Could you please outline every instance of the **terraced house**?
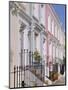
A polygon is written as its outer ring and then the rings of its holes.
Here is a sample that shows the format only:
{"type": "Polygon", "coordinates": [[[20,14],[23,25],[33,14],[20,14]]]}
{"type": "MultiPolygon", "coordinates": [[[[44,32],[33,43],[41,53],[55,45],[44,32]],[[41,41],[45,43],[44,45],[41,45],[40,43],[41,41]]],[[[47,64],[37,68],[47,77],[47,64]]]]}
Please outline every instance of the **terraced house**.
{"type": "MultiPolygon", "coordinates": [[[[46,10],[47,14],[46,12],[46,18],[45,22],[46,22],[45,26],[47,31],[47,68],[48,70],[47,71],[49,72],[47,76],[50,77],[51,77],[51,73],[56,72],[60,73],[61,71],[61,69],[65,55],[65,33],[63,29],[59,18],[52,5],[48,5],[48,4],[44,6],[46,6],[46,10]]],[[[47,72],[46,73],[47,75],[47,72]]]]}
{"type": "MultiPolygon", "coordinates": [[[[40,3],[36,3],[18,2],[12,2],[12,0],[9,4],[10,11],[9,9],[10,17],[10,53],[9,78],[9,87],[12,88],[25,87],[42,86],[52,85],[52,82],[57,79],[54,79],[54,74],[52,73],[58,74],[56,73],[61,73],[62,65],[63,65],[63,61],[65,57],[65,34],[63,30],[62,29],[59,18],[56,13],[53,7],[49,4],[40,3]]],[[[58,77],[57,78],[58,80],[58,77]]]]}

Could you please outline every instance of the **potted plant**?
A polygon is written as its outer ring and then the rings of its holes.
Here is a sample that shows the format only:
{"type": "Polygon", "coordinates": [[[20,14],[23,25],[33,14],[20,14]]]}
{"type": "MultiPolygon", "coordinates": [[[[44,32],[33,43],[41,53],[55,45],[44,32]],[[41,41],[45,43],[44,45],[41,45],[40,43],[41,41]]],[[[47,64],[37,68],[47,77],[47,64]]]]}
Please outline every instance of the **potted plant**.
{"type": "Polygon", "coordinates": [[[40,53],[36,50],[33,55],[34,58],[36,63],[40,63],[41,58],[42,60],[40,53]]]}
{"type": "Polygon", "coordinates": [[[50,73],[50,77],[49,78],[53,81],[57,80],[58,78],[58,72],[53,71],[51,72],[50,73]]]}
{"type": "Polygon", "coordinates": [[[53,70],[51,77],[51,80],[54,81],[58,79],[58,72],[54,72],[53,70]]]}
{"type": "Polygon", "coordinates": [[[53,79],[56,80],[58,79],[58,73],[56,73],[58,72],[54,73],[53,79]]]}

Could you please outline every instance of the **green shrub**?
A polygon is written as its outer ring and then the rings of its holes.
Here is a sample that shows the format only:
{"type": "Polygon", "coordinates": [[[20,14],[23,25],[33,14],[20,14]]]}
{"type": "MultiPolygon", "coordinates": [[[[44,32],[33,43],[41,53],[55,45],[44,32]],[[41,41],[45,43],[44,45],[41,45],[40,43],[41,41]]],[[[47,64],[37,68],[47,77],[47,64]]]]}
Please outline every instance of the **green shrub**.
{"type": "Polygon", "coordinates": [[[36,50],[33,55],[35,60],[35,61],[40,62],[41,58],[42,60],[40,53],[36,50]]]}

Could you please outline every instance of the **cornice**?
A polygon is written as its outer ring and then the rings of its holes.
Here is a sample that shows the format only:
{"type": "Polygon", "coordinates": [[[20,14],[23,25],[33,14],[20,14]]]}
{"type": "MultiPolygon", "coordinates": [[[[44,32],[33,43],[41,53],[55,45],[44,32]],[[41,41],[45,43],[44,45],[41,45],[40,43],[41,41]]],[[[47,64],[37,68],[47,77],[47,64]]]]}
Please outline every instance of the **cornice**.
{"type": "Polygon", "coordinates": [[[31,23],[31,19],[29,15],[27,15],[24,9],[25,8],[21,9],[20,4],[19,4],[16,2],[10,2],[10,11],[11,9],[13,13],[15,11],[14,15],[18,16],[16,15],[18,15],[23,19],[24,19],[29,23],[31,23]]]}

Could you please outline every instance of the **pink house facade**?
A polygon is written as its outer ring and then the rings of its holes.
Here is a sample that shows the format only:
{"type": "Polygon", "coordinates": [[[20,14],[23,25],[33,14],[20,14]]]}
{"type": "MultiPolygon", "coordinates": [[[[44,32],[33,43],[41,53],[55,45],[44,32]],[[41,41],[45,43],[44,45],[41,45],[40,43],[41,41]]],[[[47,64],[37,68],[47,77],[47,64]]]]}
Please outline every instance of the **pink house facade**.
{"type": "Polygon", "coordinates": [[[47,38],[47,68],[46,66],[47,70],[47,73],[48,71],[47,76],[49,77],[51,72],[54,71],[58,71],[56,72],[60,73],[60,67],[63,61],[63,57],[65,56],[64,49],[65,51],[64,45],[65,47],[65,40],[64,42],[65,35],[64,30],[63,32],[62,27],[59,19],[58,16],[52,6],[53,5],[47,4],[45,6],[46,13],[45,17],[46,15],[45,23],[47,24],[45,24],[47,35],[48,33],[47,38]]]}

